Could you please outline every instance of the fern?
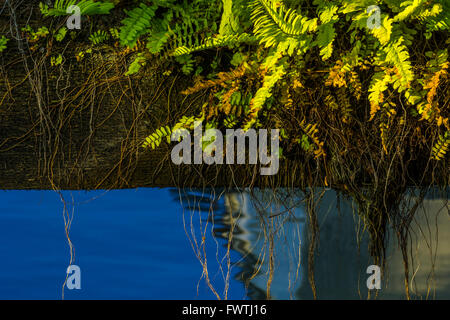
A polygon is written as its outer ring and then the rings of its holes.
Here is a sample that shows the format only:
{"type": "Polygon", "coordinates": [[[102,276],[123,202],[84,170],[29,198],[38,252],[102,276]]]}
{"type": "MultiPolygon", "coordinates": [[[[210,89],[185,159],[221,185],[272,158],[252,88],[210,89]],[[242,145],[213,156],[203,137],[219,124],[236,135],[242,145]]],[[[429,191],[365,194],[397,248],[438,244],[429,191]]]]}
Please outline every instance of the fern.
{"type": "Polygon", "coordinates": [[[313,146],[309,140],[308,135],[304,134],[302,134],[302,137],[297,139],[296,142],[300,144],[303,150],[307,152],[312,152],[313,150],[313,146]]]}
{"type": "Polygon", "coordinates": [[[372,78],[371,84],[369,90],[369,99],[371,107],[370,114],[370,120],[372,120],[376,113],[380,108],[380,104],[384,101],[384,97],[383,92],[387,90],[388,85],[391,81],[391,75],[386,72],[377,72],[372,78]]]}
{"type": "Polygon", "coordinates": [[[177,56],[175,60],[180,64],[181,64],[182,68],[181,69],[184,74],[187,75],[191,74],[194,70],[194,60],[192,56],[188,54],[185,55],[177,56]]]}
{"type": "Polygon", "coordinates": [[[223,36],[230,35],[232,35],[239,32],[240,30],[240,25],[238,19],[238,15],[236,15],[234,10],[233,9],[233,5],[234,7],[236,1],[230,0],[223,0],[224,5],[223,6],[223,12],[220,25],[219,34],[223,36]]]}
{"type": "Polygon", "coordinates": [[[249,44],[253,43],[258,40],[254,37],[246,33],[242,33],[244,34],[236,35],[209,37],[202,41],[201,44],[190,47],[186,46],[181,46],[176,48],[171,55],[176,56],[193,53],[193,52],[208,49],[222,47],[231,46],[235,46],[239,45],[243,43],[247,43],[249,44]]]}
{"type": "MultiPolygon", "coordinates": [[[[153,133],[145,138],[145,140],[142,145],[143,148],[148,148],[155,149],[160,146],[164,139],[166,139],[167,143],[170,143],[172,134],[180,129],[194,130],[194,122],[203,120],[203,117],[197,118],[193,116],[190,117],[184,116],[171,128],[167,125],[159,128],[153,133]]],[[[209,123],[210,128],[213,123],[209,123]]]]}
{"type": "Polygon", "coordinates": [[[109,39],[109,34],[102,30],[100,30],[95,32],[89,36],[89,40],[93,43],[91,44],[97,45],[104,42],[109,39]]]}
{"type": "Polygon", "coordinates": [[[62,62],[62,56],[60,53],[59,55],[55,57],[51,57],[51,66],[57,66],[61,64],[62,62]]]}
{"type": "Polygon", "coordinates": [[[238,121],[235,115],[229,115],[228,117],[224,119],[223,124],[224,122],[225,127],[230,129],[233,128],[237,125],[238,121]]]}
{"type": "Polygon", "coordinates": [[[188,116],[183,116],[174,126],[172,129],[172,132],[174,132],[180,129],[194,130],[194,122],[203,120],[203,117],[197,118],[193,116],[187,117],[188,116]]]}
{"type": "MultiPolygon", "coordinates": [[[[176,25],[175,29],[169,31],[169,33],[164,34],[165,44],[167,55],[178,56],[183,54],[222,46],[231,45],[233,40],[237,42],[232,36],[213,36],[201,31],[206,27],[202,22],[189,20],[187,21],[176,25]]],[[[163,47],[161,47],[160,52],[163,47]]]]}
{"type": "Polygon", "coordinates": [[[394,21],[386,15],[383,20],[380,27],[371,29],[371,33],[378,39],[381,45],[385,45],[388,44],[391,38],[392,30],[392,24],[394,21]]]}
{"type": "MultiPolygon", "coordinates": [[[[164,30],[165,31],[153,32],[152,32],[148,39],[147,45],[146,46],[150,53],[155,54],[161,52],[166,44],[172,36],[174,34],[170,31],[164,30]]],[[[183,51],[187,54],[194,51],[196,50],[194,50],[188,51],[190,50],[185,50],[183,51]]]]}
{"type": "Polygon", "coordinates": [[[127,76],[132,75],[138,73],[141,67],[141,66],[145,65],[145,64],[147,60],[143,55],[142,53],[139,53],[137,57],[135,59],[130,65],[127,72],[124,74],[127,76]]]}
{"type": "Polygon", "coordinates": [[[208,89],[217,86],[222,85],[227,82],[240,78],[244,76],[248,70],[247,66],[243,65],[238,67],[230,72],[221,72],[217,74],[217,79],[211,80],[202,81],[198,81],[194,86],[183,91],[180,93],[187,95],[195,93],[205,89],[208,89]]]}
{"type": "Polygon", "coordinates": [[[429,38],[431,37],[431,33],[435,31],[439,31],[450,30],[450,2],[447,0],[438,0],[431,10],[423,12],[418,18],[421,22],[426,24],[426,37],[429,38]]]}
{"type": "MultiPolygon", "coordinates": [[[[221,128],[242,125],[243,130],[268,124],[287,128],[283,115],[289,114],[305,116],[313,114],[320,103],[332,112],[330,119],[340,121],[341,128],[347,130],[354,121],[368,113],[374,122],[370,127],[381,131],[381,148],[387,153],[394,138],[393,125],[402,125],[411,114],[416,122],[420,117],[433,123],[433,128],[448,130],[447,88],[449,64],[447,60],[425,65],[426,59],[423,53],[428,50],[439,52],[435,47],[448,45],[448,18],[450,10],[448,0],[329,0],[296,1],[292,0],[224,0],[213,2],[218,6],[211,6],[211,1],[200,0],[186,1],[147,1],[129,13],[120,35],[122,44],[132,46],[137,38],[145,36],[147,49],[152,54],[158,54],[163,59],[174,57],[182,72],[187,75],[199,75],[182,94],[191,94],[205,91],[208,103],[201,108],[201,117],[209,121],[219,121],[221,128]],[[367,7],[374,4],[381,6],[381,27],[373,29],[367,27],[368,18],[367,7]],[[429,40],[425,46],[416,51],[417,39],[423,40],[423,34],[429,40]],[[370,110],[353,107],[357,101],[370,103],[370,110]],[[222,48],[228,48],[214,55],[197,53],[202,51],[222,48]],[[326,86],[316,94],[311,93],[322,84],[326,86]],[[144,18],[143,9],[151,10],[151,14],[144,18]],[[209,74],[204,74],[201,69],[206,65],[209,74]],[[217,8],[223,8],[220,16],[216,16],[217,8]],[[309,97],[315,101],[303,104],[309,97]],[[226,73],[230,64],[235,69],[226,73]],[[205,4],[215,8],[205,9],[205,4]]],[[[319,122],[309,124],[305,121],[300,126],[303,132],[294,134],[287,132],[290,142],[297,141],[305,150],[314,151],[316,157],[325,155],[324,144],[318,137],[319,122]]],[[[442,158],[448,146],[440,139],[434,147],[433,158],[442,158]]],[[[182,118],[175,127],[191,129],[196,116],[182,118]]],[[[138,70],[140,63],[134,61],[129,70],[138,70]]],[[[421,130],[430,124],[418,121],[417,126],[421,130]]]]}
{"type": "Polygon", "coordinates": [[[292,54],[297,49],[307,45],[310,39],[306,33],[315,31],[317,28],[317,18],[309,19],[297,13],[295,10],[286,8],[283,3],[269,0],[253,0],[250,5],[251,11],[251,19],[254,24],[254,34],[260,38],[260,42],[267,47],[272,47],[284,43],[287,53],[292,54]]]}
{"type": "Polygon", "coordinates": [[[121,27],[120,34],[120,41],[122,45],[132,48],[135,46],[139,37],[148,32],[151,24],[152,19],[154,18],[157,7],[156,5],[148,6],[144,3],[140,3],[139,7],[127,12],[128,17],[122,21],[123,26],[121,27]]]}
{"type": "Polygon", "coordinates": [[[438,121],[438,126],[440,126],[444,120],[440,114],[440,110],[437,102],[435,99],[437,92],[439,86],[448,74],[447,70],[450,66],[448,59],[448,55],[446,50],[440,50],[435,53],[431,52],[426,52],[426,56],[431,57],[430,61],[427,62],[427,73],[423,80],[423,88],[426,93],[426,102],[424,101],[418,105],[418,110],[419,114],[422,114],[422,120],[434,120],[436,117],[438,121]]]}
{"type": "Polygon", "coordinates": [[[61,42],[65,37],[67,33],[67,28],[63,27],[59,29],[55,36],[56,41],[61,42]]]}
{"type": "MultiPolygon", "coordinates": [[[[317,158],[321,156],[326,156],[326,153],[324,149],[324,143],[319,139],[317,135],[318,131],[317,124],[312,124],[308,123],[307,124],[305,119],[303,119],[300,124],[300,128],[304,131],[305,135],[311,139],[314,143],[316,147],[314,151],[315,158],[317,158]]],[[[312,150],[311,146],[308,145],[309,141],[305,138],[304,138],[300,141],[304,143],[303,147],[307,147],[307,151],[312,150]]]]}
{"type": "Polygon", "coordinates": [[[172,0],[165,1],[154,1],[151,7],[141,3],[139,7],[134,9],[128,13],[128,18],[124,20],[121,35],[121,44],[132,46],[141,35],[149,34],[147,45],[148,50],[154,54],[164,51],[174,52],[178,48],[176,55],[180,55],[203,49],[207,47],[222,45],[211,38],[213,32],[217,30],[216,15],[221,11],[221,5],[212,6],[209,0],[194,0],[190,2],[179,2],[172,0]],[[161,18],[155,16],[155,11],[159,8],[164,8],[163,12],[165,12],[161,18]]]}
{"type": "Polygon", "coordinates": [[[48,5],[43,3],[44,2],[40,2],[39,4],[39,8],[41,12],[44,16],[48,16],[49,8],[49,6],[48,5]]]}
{"type": "Polygon", "coordinates": [[[114,39],[120,39],[120,37],[119,32],[117,28],[110,28],[109,31],[111,35],[114,39]]]}
{"type": "Polygon", "coordinates": [[[40,9],[42,13],[47,16],[63,16],[73,14],[71,13],[67,13],[67,10],[70,6],[75,5],[79,7],[81,15],[88,15],[109,14],[110,10],[114,8],[114,3],[107,1],[103,1],[103,2],[91,0],[79,0],[81,1],[73,0],[55,0],[54,8],[50,8],[44,6],[40,9]]]}
{"type": "Polygon", "coordinates": [[[395,90],[398,88],[400,92],[409,87],[410,82],[414,80],[414,76],[409,58],[409,54],[408,49],[403,43],[403,37],[399,37],[399,39],[395,42],[386,46],[382,49],[385,54],[385,61],[393,65],[398,71],[398,76],[400,77],[395,78],[393,86],[395,90]]]}
{"type": "Polygon", "coordinates": [[[248,130],[250,128],[256,123],[259,112],[262,108],[267,99],[272,95],[272,90],[278,81],[284,76],[286,72],[284,63],[287,62],[285,58],[280,61],[278,65],[273,68],[272,72],[264,77],[262,87],[258,89],[250,104],[249,119],[245,126],[244,125],[244,130],[248,130]]]}
{"type": "Polygon", "coordinates": [[[435,144],[432,149],[432,156],[431,154],[432,159],[436,160],[440,160],[444,159],[445,155],[446,155],[450,148],[450,131],[448,131],[443,135],[439,135],[438,141],[435,144]]]}
{"type": "Polygon", "coordinates": [[[319,5],[319,17],[321,24],[318,28],[318,33],[317,38],[314,44],[320,46],[320,54],[323,60],[326,60],[331,57],[333,49],[333,44],[336,35],[334,25],[338,20],[338,14],[337,16],[338,7],[331,3],[323,3],[325,2],[315,0],[314,2],[319,5]]]}
{"type": "MultiPolygon", "coordinates": [[[[428,40],[431,36],[431,32],[442,30],[450,30],[450,2],[447,0],[437,0],[433,1],[419,0],[410,0],[406,1],[403,1],[393,9],[399,13],[392,20],[396,22],[415,20],[422,24],[426,24],[426,31],[425,35],[428,40]]],[[[394,6],[394,3],[390,4],[394,6]]]]}
{"type": "Polygon", "coordinates": [[[29,24],[24,27],[20,29],[26,34],[26,36],[27,40],[32,43],[35,42],[39,41],[42,38],[46,38],[49,33],[49,31],[47,27],[43,26],[44,27],[39,27],[37,31],[34,31],[29,24]]]}
{"type": "Polygon", "coordinates": [[[168,143],[170,143],[171,139],[170,140],[172,131],[169,126],[163,126],[155,131],[154,133],[148,136],[142,146],[145,148],[149,148],[154,149],[157,147],[159,147],[162,142],[164,138],[166,138],[168,143]]]}
{"type": "Polygon", "coordinates": [[[414,15],[423,8],[427,1],[425,0],[416,0],[412,1],[403,1],[400,6],[404,9],[398,13],[394,18],[393,20],[396,21],[402,21],[414,15]]]}
{"type": "Polygon", "coordinates": [[[338,88],[336,92],[339,104],[339,108],[341,112],[342,116],[341,120],[345,123],[350,123],[350,118],[351,120],[353,110],[347,95],[346,92],[345,88],[338,88]]]}
{"type": "Polygon", "coordinates": [[[4,51],[5,50],[7,46],[7,42],[10,40],[4,36],[3,36],[1,37],[0,38],[0,52],[4,51]]]}
{"type": "Polygon", "coordinates": [[[321,47],[320,54],[321,55],[323,60],[326,60],[331,57],[333,49],[333,42],[336,35],[335,30],[332,22],[319,26],[319,33],[317,37],[316,43],[321,47]]]}
{"type": "Polygon", "coordinates": [[[248,108],[250,104],[253,97],[252,93],[247,93],[239,91],[238,91],[234,93],[233,94],[230,99],[231,108],[230,112],[234,115],[238,117],[239,117],[243,114],[248,112],[248,108]]]}
{"type": "Polygon", "coordinates": [[[351,75],[349,80],[349,84],[353,91],[352,92],[355,98],[359,101],[361,97],[362,93],[362,86],[358,73],[354,71],[351,71],[351,75]]]}

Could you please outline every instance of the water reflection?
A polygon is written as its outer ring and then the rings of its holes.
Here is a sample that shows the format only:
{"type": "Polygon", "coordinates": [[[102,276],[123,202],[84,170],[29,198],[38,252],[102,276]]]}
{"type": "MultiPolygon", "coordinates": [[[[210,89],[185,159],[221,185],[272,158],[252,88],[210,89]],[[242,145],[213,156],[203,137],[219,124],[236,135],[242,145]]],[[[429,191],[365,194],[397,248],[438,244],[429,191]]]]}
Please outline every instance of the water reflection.
{"type": "MultiPolygon", "coordinates": [[[[317,202],[317,220],[319,228],[314,256],[314,272],[308,271],[311,240],[313,235],[309,226],[304,194],[298,193],[294,195],[281,190],[275,191],[252,191],[220,192],[213,195],[203,192],[200,196],[194,192],[181,192],[184,206],[191,206],[209,214],[204,219],[213,222],[213,234],[226,240],[233,252],[240,254],[231,265],[239,270],[233,276],[245,285],[248,297],[252,299],[313,299],[313,292],[309,279],[313,274],[317,298],[322,299],[368,299],[367,279],[366,268],[373,263],[368,252],[368,239],[363,223],[355,213],[355,205],[351,200],[341,197],[333,190],[324,190],[317,202]]],[[[411,288],[412,298],[425,299],[425,298],[450,299],[450,217],[446,201],[449,197],[440,198],[427,197],[415,217],[411,232],[411,288]]],[[[402,258],[395,239],[395,235],[391,233],[387,249],[388,265],[377,299],[394,299],[405,298],[404,273],[402,258]]]]}

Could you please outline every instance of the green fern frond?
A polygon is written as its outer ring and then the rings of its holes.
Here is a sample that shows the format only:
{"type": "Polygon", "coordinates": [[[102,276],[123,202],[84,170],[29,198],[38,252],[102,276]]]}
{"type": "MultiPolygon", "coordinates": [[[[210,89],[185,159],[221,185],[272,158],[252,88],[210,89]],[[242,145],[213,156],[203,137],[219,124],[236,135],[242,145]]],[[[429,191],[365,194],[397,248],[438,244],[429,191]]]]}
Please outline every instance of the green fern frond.
{"type": "Polygon", "coordinates": [[[397,68],[400,78],[394,82],[394,89],[398,88],[400,92],[409,87],[409,83],[414,80],[414,75],[412,69],[411,64],[409,60],[410,56],[407,47],[403,43],[403,37],[399,37],[397,41],[386,46],[382,49],[386,55],[385,60],[397,68]]]}
{"type": "Polygon", "coordinates": [[[58,30],[58,31],[55,35],[55,37],[56,41],[61,42],[63,39],[64,41],[65,35],[66,37],[67,31],[68,29],[65,27],[63,27],[58,30]]]}
{"type": "Polygon", "coordinates": [[[119,31],[117,28],[110,28],[109,31],[111,35],[114,39],[118,39],[120,38],[119,31]]]}
{"type": "Polygon", "coordinates": [[[234,9],[233,11],[234,0],[222,0],[223,2],[223,12],[220,25],[219,34],[223,36],[230,35],[237,33],[240,31],[240,27],[237,14],[236,16],[234,9]]]}
{"type": "Polygon", "coordinates": [[[156,32],[152,32],[149,37],[147,43],[146,47],[152,54],[156,54],[160,52],[164,49],[164,47],[171,37],[172,37],[173,33],[170,31],[163,30],[165,31],[156,32]]]}
{"type": "Polygon", "coordinates": [[[297,13],[296,10],[286,8],[282,2],[270,0],[254,0],[250,3],[251,13],[251,19],[254,24],[254,34],[260,38],[260,42],[267,47],[272,47],[284,42],[287,44],[287,50],[290,54],[306,40],[308,32],[312,32],[317,30],[317,18],[310,19],[297,13]]]}
{"type": "Polygon", "coordinates": [[[189,116],[183,116],[175,125],[172,129],[172,132],[174,132],[180,129],[182,129],[193,130],[195,121],[202,121],[203,119],[203,117],[197,117],[193,116],[187,117],[189,116]]]}
{"type": "Polygon", "coordinates": [[[135,59],[130,65],[127,72],[124,74],[127,76],[132,75],[138,73],[141,67],[141,66],[145,65],[145,64],[147,60],[143,55],[142,53],[139,53],[137,57],[135,59]]]}
{"type": "Polygon", "coordinates": [[[437,2],[430,11],[429,15],[427,17],[428,11],[426,11],[420,16],[417,18],[426,24],[427,34],[431,34],[432,32],[437,31],[450,30],[450,1],[446,0],[438,0],[434,1],[437,2]]]}
{"type": "Polygon", "coordinates": [[[235,127],[237,125],[238,121],[236,118],[237,117],[233,114],[230,115],[224,119],[223,123],[225,126],[225,127],[230,129],[235,127]]]}
{"type": "Polygon", "coordinates": [[[202,41],[203,42],[199,45],[191,47],[183,46],[176,48],[171,55],[176,56],[193,53],[193,52],[203,50],[221,47],[231,46],[235,46],[244,43],[253,43],[257,41],[255,37],[250,35],[246,33],[243,33],[238,35],[220,36],[220,35],[213,37],[209,37],[202,41]]]}
{"type": "Polygon", "coordinates": [[[314,44],[319,46],[320,50],[320,54],[323,60],[326,60],[331,57],[333,50],[333,44],[336,35],[334,25],[338,20],[338,6],[332,3],[332,1],[328,2],[324,2],[320,0],[315,0],[314,4],[318,5],[318,11],[319,19],[321,23],[318,28],[318,33],[317,38],[314,44]]]}
{"type": "Polygon", "coordinates": [[[1,37],[0,38],[0,52],[4,51],[5,50],[7,46],[7,42],[10,40],[4,36],[3,36],[1,37]]]}
{"type": "Polygon", "coordinates": [[[257,122],[258,114],[263,107],[267,99],[272,96],[272,90],[275,86],[277,82],[281,80],[286,73],[286,71],[284,63],[286,62],[286,58],[282,58],[279,62],[273,69],[270,74],[265,76],[263,80],[263,84],[261,88],[260,87],[251,101],[249,113],[249,119],[245,125],[243,130],[248,130],[257,122]]]}
{"type": "Polygon", "coordinates": [[[144,3],[140,3],[140,6],[132,10],[127,12],[128,17],[122,21],[123,26],[121,27],[120,34],[120,43],[125,46],[132,48],[134,48],[139,37],[143,35],[148,32],[151,24],[152,19],[154,18],[157,7],[156,5],[148,6],[144,3]]]}
{"type": "Polygon", "coordinates": [[[109,34],[102,30],[98,30],[89,36],[89,40],[93,43],[91,44],[97,45],[106,41],[109,39],[109,34]]]}
{"type": "Polygon", "coordinates": [[[171,139],[171,135],[172,131],[169,126],[163,126],[155,131],[154,133],[148,136],[142,146],[145,148],[149,148],[154,149],[157,147],[159,147],[162,142],[164,138],[166,138],[168,143],[170,143],[171,139]]]}
{"type": "Polygon", "coordinates": [[[185,55],[177,56],[175,60],[182,66],[182,72],[186,75],[190,75],[194,70],[194,62],[195,62],[192,56],[188,54],[185,55]]]}
{"type": "Polygon", "coordinates": [[[41,10],[44,15],[49,16],[63,16],[73,14],[71,13],[67,13],[67,8],[73,5],[79,6],[81,15],[92,15],[109,14],[110,10],[114,8],[114,3],[107,1],[81,0],[80,1],[74,0],[56,0],[53,8],[48,9],[43,11],[41,10]]]}
{"type": "MultiPolygon", "coordinates": [[[[223,46],[232,45],[233,40],[232,36],[212,36],[207,30],[207,22],[203,20],[196,20],[188,19],[180,23],[176,24],[174,28],[166,27],[169,28],[158,33],[153,33],[150,37],[152,44],[148,44],[152,52],[157,53],[164,50],[168,56],[177,56],[211,48],[223,46]]],[[[235,43],[240,43],[236,41],[235,43]]]]}
{"type": "Polygon", "coordinates": [[[326,60],[331,57],[333,50],[333,43],[336,34],[333,25],[334,24],[330,22],[319,26],[319,31],[316,42],[319,47],[321,48],[320,51],[320,56],[321,54],[323,60],[326,60]]]}

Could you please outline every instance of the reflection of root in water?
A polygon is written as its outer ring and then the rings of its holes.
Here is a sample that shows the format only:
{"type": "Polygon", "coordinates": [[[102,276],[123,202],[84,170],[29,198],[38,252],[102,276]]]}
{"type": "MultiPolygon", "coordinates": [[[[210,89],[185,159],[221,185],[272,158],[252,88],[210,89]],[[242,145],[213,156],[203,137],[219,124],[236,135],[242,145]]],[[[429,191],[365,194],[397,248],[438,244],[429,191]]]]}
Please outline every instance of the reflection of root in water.
{"type": "MultiPolygon", "coordinates": [[[[399,212],[389,227],[389,232],[393,237],[387,245],[392,248],[397,244],[400,252],[391,252],[391,272],[395,274],[395,269],[400,270],[403,266],[404,289],[406,298],[417,299],[438,299],[437,292],[438,288],[450,287],[450,274],[447,270],[447,276],[436,278],[436,268],[439,256],[441,266],[450,265],[450,251],[448,245],[450,239],[448,215],[449,211],[448,200],[448,190],[440,190],[436,188],[421,189],[408,189],[399,205],[399,212]]],[[[397,282],[392,284],[393,289],[400,291],[401,289],[397,282]]],[[[439,271],[445,272],[445,267],[439,271]]]]}
{"type": "Polygon", "coordinates": [[[219,257],[219,244],[216,238],[213,234],[213,229],[215,222],[214,211],[218,209],[217,202],[220,198],[222,193],[217,193],[213,190],[192,190],[178,189],[178,191],[172,190],[177,193],[183,208],[183,219],[184,229],[193,250],[202,267],[202,274],[197,286],[198,293],[200,281],[204,279],[211,292],[215,295],[217,299],[227,298],[228,294],[229,281],[231,269],[230,250],[230,245],[227,249],[227,254],[223,257],[219,257]],[[207,240],[212,240],[216,247],[216,261],[218,265],[220,275],[221,275],[225,284],[222,293],[215,287],[214,283],[215,275],[211,279],[210,270],[208,263],[207,245],[209,241],[207,240]],[[211,233],[211,237],[207,236],[211,233]]]}
{"type": "Polygon", "coordinates": [[[195,253],[203,268],[202,278],[217,298],[228,298],[231,275],[244,284],[249,298],[258,299],[284,298],[299,299],[393,298],[397,299],[403,295],[407,298],[435,298],[436,282],[434,278],[438,244],[437,219],[449,210],[445,191],[438,196],[444,199],[443,205],[424,208],[424,194],[411,189],[404,195],[397,210],[388,216],[388,227],[380,237],[383,248],[386,252],[385,260],[371,255],[370,222],[360,211],[357,202],[338,193],[318,188],[305,191],[281,189],[274,191],[267,189],[223,190],[219,192],[211,190],[179,190],[178,194],[189,215],[185,221],[185,229],[195,253]],[[370,292],[366,286],[366,268],[377,261],[385,261],[392,264],[392,271],[387,268],[382,273],[383,290],[370,292]],[[215,261],[208,260],[208,243],[215,246],[215,261]],[[403,287],[399,286],[399,271],[403,269],[403,287]],[[217,282],[217,275],[221,275],[222,285],[217,282]],[[225,252],[219,250],[219,246],[225,246],[225,252]],[[234,258],[237,252],[240,257],[234,258]]]}
{"type": "Polygon", "coordinates": [[[277,266],[276,253],[279,249],[290,256],[288,270],[289,280],[287,286],[292,298],[295,284],[299,277],[300,259],[300,226],[296,224],[294,232],[284,232],[284,222],[297,219],[291,211],[294,203],[282,203],[287,200],[277,193],[258,192],[258,197],[252,197],[248,191],[226,191],[216,192],[212,190],[204,191],[178,189],[178,195],[183,206],[183,219],[185,230],[193,250],[203,269],[202,277],[210,289],[218,299],[227,299],[233,267],[238,266],[241,270],[235,277],[244,283],[249,296],[253,298],[271,298],[271,287],[274,275],[274,271],[277,266]],[[218,270],[211,277],[211,266],[208,262],[208,237],[216,247],[214,263],[218,270]],[[245,223],[254,223],[245,208],[245,202],[250,200],[249,205],[256,209],[258,216],[258,224],[250,227],[245,223]],[[217,274],[221,275],[223,282],[221,295],[217,289],[216,278],[217,274]],[[249,239],[247,227],[259,230],[255,239],[249,239]],[[266,290],[264,291],[252,284],[256,278],[258,283],[264,279],[266,290]],[[220,256],[219,245],[223,245],[226,249],[224,254],[220,256]],[[232,263],[232,253],[237,252],[240,256],[232,263]],[[275,246],[276,239],[284,243],[283,247],[275,246]],[[217,205],[223,203],[224,210],[217,205]],[[225,242],[217,240],[221,237],[225,242]],[[292,241],[292,234],[296,240],[292,241]]]}
{"type": "Polygon", "coordinates": [[[285,192],[273,192],[266,190],[251,190],[248,195],[252,206],[255,210],[258,216],[264,239],[263,245],[259,249],[259,256],[253,273],[246,281],[247,285],[258,276],[266,279],[265,299],[272,299],[271,291],[274,280],[275,270],[281,268],[287,268],[286,272],[287,276],[287,288],[290,298],[293,298],[295,285],[299,279],[299,273],[301,265],[301,256],[300,252],[302,240],[301,227],[303,223],[295,223],[294,227],[292,222],[297,222],[305,219],[295,211],[303,199],[298,200],[285,192]],[[280,260],[276,257],[283,254],[288,257],[288,266],[280,266],[280,260]]]}
{"type": "MultiPolygon", "coordinates": [[[[75,203],[74,198],[72,192],[71,194],[72,202],[68,204],[65,199],[61,191],[56,191],[58,194],[63,205],[63,212],[62,210],[63,215],[65,234],[69,248],[69,253],[70,257],[68,266],[72,265],[75,260],[75,252],[73,244],[70,238],[70,230],[71,226],[74,216],[75,203]]],[[[64,300],[65,289],[67,282],[69,274],[66,272],[65,280],[62,286],[62,300],[64,300]]]]}
{"type": "MultiPolygon", "coordinates": [[[[91,197],[82,201],[75,201],[73,192],[70,192],[71,201],[67,201],[62,191],[56,190],[55,192],[58,194],[63,205],[63,208],[62,212],[64,225],[64,230],[67,241],[69,249],[69,261],[68,266],[74,265],[75,261],[75,248],[72,241],[70,237],[70,231],[74,217],[75,209],[76,205],[80,205],[91,202],[103,196],[110,191],[106,191],[96,196],[91,197]]],[[[64,300],[65,294],[65,290],[67,282],[69,275],[66,269],[66,274],[62,286],[61,290],[62,294],[62,300],[64,300]]]]}

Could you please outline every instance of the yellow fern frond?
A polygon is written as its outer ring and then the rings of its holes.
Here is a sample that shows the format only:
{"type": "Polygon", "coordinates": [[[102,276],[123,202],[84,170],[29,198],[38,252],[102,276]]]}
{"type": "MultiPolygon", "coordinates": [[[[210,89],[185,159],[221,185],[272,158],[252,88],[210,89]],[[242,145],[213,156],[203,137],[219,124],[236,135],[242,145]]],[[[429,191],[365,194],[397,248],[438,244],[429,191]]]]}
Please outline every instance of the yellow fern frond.
{"type": "Polygon", "coordinates": [[[371,85],[369,89],[369,99],[371,107],[370,114],[370,120],[372,120],[376,113],[380,109],[380,105],[384,100],[384,96],[383,92],[386,90],[388,85],[391,81],[392,77],[388,72],[377,72],[372,78],[371,85]]]}
{"type": "Polygon", "coordinates": [[[439,108],[438,103],[435,99],[437,91],[442,79],[446,77],[448,73],[449,62],[447,61],[441,65],[439,70],[433,73],[424,79],[423,89],[427,91],[426,102],[422,103],[421,107],[419,108],[419,112],[422,116],[421,120],[435,121],[433,119],[438,119],[438,126],[442,125],[444,119],[440,116],[441,111],[439,108]]]}
{"type": "Polygon", "coordinates": [[[335,66],[333,66],[329,72],[329,74],[327,80],[325,81],[325,85],[328,86],[341,87],[346,86],[346,82],[345,77],[346,70],[347,69],[343,68],[344,64],[341,60],[337,60],[335,66]]]}
{"type": "Polygon", "coordinates": [[[450,146],[450,131],[448,131],[443,135],[439,135],[438,141],[436,143],[433,147],[432,150],[432,156],[431,154],[432,159],[440,161],[440,160],[444,159],[445,156],[449,150],[450,146]]]}
{"type": "Polygon", "coordinates": [[[181,92],[181,93],[185,95],[189,95],[200,91],[206,89],[221,85],[226,82],[238,79],[244,76],[248,70],[248,68],[246,65],[242,65],[229,72],[221,72],[217,74],[217,79],[211,80],[202,81],[198,81],[194,86],[187,89],[181,92]]]}
{"type": "Polygon", "coordinates": [[[322,156],[326,157],[326,153],[324,149],[324,142],[320,141],[320,139],[316,136],[319,131],[317,127],[317,124],[312,124],[308,123],[307,124],[305,119],[303,119],[300,123],[300,127],[309,138],[313,141],[316,146],[316,148],[314,151],[315,158],[322,156]]]}

